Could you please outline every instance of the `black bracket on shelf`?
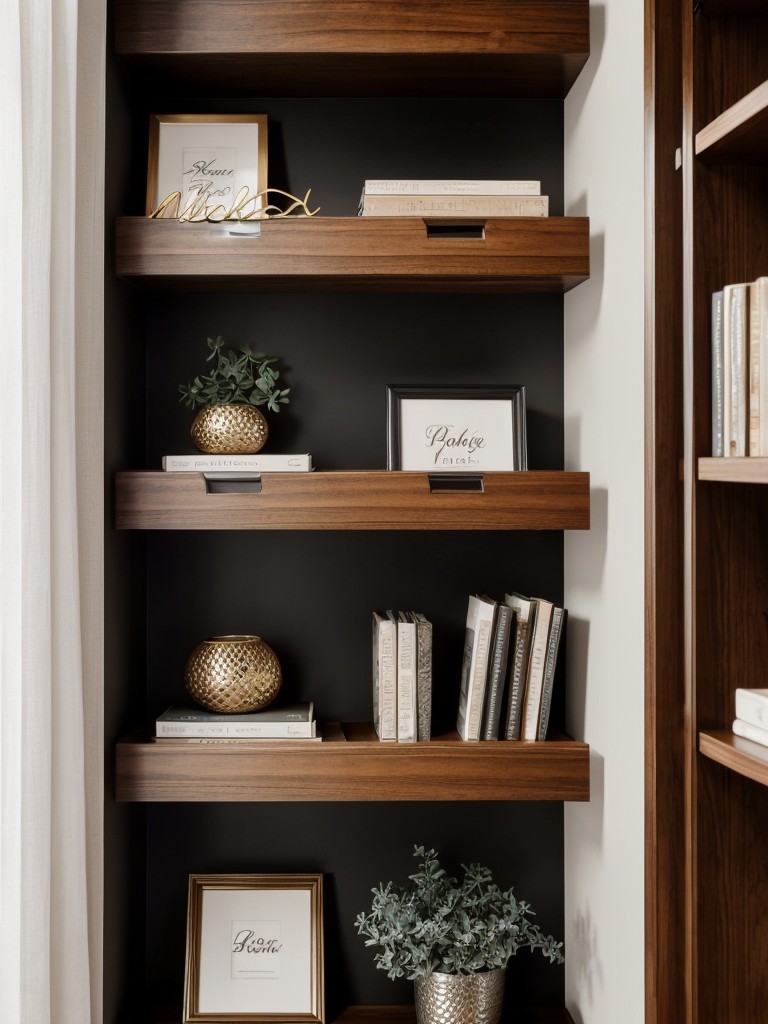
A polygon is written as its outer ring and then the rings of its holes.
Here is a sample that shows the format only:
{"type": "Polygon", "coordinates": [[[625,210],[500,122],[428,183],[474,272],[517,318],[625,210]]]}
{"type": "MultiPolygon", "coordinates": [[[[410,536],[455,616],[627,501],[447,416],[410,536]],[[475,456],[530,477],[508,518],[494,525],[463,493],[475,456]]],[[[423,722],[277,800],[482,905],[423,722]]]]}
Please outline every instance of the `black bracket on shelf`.
{"type": "Polygon", "coordinates": [[[206,490],[208,494],[225,493],[258,493],[262,491],[261,474],[257,472],[253,473],[244,472],[234,475],[228,472],[209,472],[203,473],[206,483],[206,490]]]}
{"type": "Polygon", "coordinates": [[[425,221],[427,240],[445,238],[475,240],[485,238],[485,220],[474,222],[457,222],[453,221],[443,222],[425,221]]]}
{"type": "Polygon", "coordinates": [[[428,473],[430,493],[450,491],[475,492],[484,492],[484,477],[482,473],[467,473],[448,472],[444,473],[428,473]]]}

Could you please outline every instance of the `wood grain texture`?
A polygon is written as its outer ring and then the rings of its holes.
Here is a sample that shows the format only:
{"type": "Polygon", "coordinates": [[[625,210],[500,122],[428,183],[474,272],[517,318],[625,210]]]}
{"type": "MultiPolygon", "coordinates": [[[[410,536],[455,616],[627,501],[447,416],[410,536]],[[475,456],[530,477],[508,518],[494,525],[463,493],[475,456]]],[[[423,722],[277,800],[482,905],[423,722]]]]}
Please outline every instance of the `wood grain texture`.
{"type": "Polygon", "coordinates": [[[115,48],[126,63],[196,90],[212,85],[237,91],[254,90],[259,95],[440,95],[565,96],[589,56],[589,9],[587,0],[511,0],[466,0],[462,3],[428,0],[358,0],[344,3],[319,0],[231,0],[224,4],[209,0],[120,0],[115,7],[115,48]]]}
{"type": "Polygon", "coordinates": [[[116,745],[116,797],[118,801],[366,801],[589,800],[589,746],[563,737],[542,742],[463,742],[454,734],[425,743],[405,744],[379,742],[370,723],[324,727],[323,741],[268,741],[238,745],[163,744],[152,740],[148,729],[141,730],[116,745]]]}
{"type": "Polygon", "coordinates": [[[729,730],[704,731],[700,734],[699,745],[702,754],[731,770],[768,787],[768,748],[736,735],[729,730]]]}
{"type": "Polygon", "coordinates": [[[683,448],[682,361],[682,180],[670,156],[680,144],[681,75],[681,5],[660,0],[646,0],[645,86],[646,158],[645,183],[646,202],[645,479],[645,629],[645,839],[645,1020],[651,1024],[680,1024],[686,1019],[680,960],[685,944],[685,870],[681,852],[685,847],[685,808],[683,622],[680,612],[683,605],[683,493],[681,469],[683,448]]]}
{"type": "Polygon", "coordinates": [[[116,233],[116,274],[147,286],[175,287],[180,281],[208,291],[219,290],[223,284],[231,288],[283,290],[288,289],[444,290],[565,291],[589,277],[589,222],[587,218],[486,218],[483,238],[429,238],[426,222],[420,218],[322,217],[265,220],[258,237],[217,237],[208,223],[183,223],[135,217],[118,219],[116,233]]]}
{"type": "Polygon", "coordinates": [[[263,474],[261,493],[207,493],[205,477],[196,473],[124,472],[116,474],[116,526],[120,529],[262,529],[431,530],[588,529],[590,516],[589,473],[542,471],[484,474],[484,492],[439,491],[431,493],[427,473],[383,471],[343,472],[263,474]]]}
{"type": "Polygon", "coordinates": [[[726,15],[730,16],[746,14],[751,14],[764,16],[768,14],[768,0],[702,0],[702,10],[705,15],[726,15]]]}
{"type": "Polygon", "coordinates": [[[727,458],[701,457],[698,461],[698,476],[700,481],[714,481],[739,483],[768,484],[768,458],[759,457],[727,458]]]}
{"type": "Polygon", "coordinates": [[[704,161],[718,163],[752,163],[763,164],[768,162],[768,80],[745,96],[697,133],[695,143],[696,154],[704,161]]]}

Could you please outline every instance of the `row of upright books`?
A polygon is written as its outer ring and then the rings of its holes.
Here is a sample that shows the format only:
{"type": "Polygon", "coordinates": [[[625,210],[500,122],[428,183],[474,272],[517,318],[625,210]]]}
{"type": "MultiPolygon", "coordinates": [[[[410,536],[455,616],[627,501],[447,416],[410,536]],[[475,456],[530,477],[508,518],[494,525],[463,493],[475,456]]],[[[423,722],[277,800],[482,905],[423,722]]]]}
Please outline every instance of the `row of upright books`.
{"type": "Polygon", "coordinates": [[[540,195],[541,181],[526,180],[434,179],[367,179],[364,184],[357,213],[362,216],[413,216],[438,218],[487,217],[547,217],[549,212],[549,197],[540,195]]]}
{"type": "Polygon", "coordinates": [[[712,356],[712,455],[717,456],[768,456],[768,277],[761,277],[752,282],[731,284],[712,294],[711,342],[712,356]]]}
{"type": "Polygon", "coordinates": [[[429,741],[431,734],[432,696],[432,623],[420,612],[398,612],[390,610],[382,613],[374,612],[372,618],[373,646],[373,716],[375,730],[380,740],[403,742],[429,741]]]}
{"type": "Polygon", "coordinates": [[[548,730],[555,673],[567,612],[546,599],[527,597],[515,593],[506,594],[502,602],[483,595],[469,597],[457,729],[462,740],[545,740],[548,730]]]}

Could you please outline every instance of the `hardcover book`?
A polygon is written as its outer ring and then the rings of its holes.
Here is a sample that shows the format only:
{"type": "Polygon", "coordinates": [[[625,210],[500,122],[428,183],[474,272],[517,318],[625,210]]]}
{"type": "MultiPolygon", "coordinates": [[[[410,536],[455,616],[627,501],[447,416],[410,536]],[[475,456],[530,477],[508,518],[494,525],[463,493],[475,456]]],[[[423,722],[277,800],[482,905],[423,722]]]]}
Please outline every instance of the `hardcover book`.
{"type": "Polygon", "coordinates": [[[724,404],[723,329],[723,290],[712,293],[711,314],[712,386],[712,455],[717,457],[724,456],[724,404]]]}
{"type": "Polygon", "coordinates": [[[397,742],[416,742],[416,701],[417,667],[416,626],[406,612],[400,612],[397,619],[397,742]]]}
{"type": "Polygon", "coordinates": [[[554,607],[552,602],[536,597],[536,617],[533,631],[524,700],[523,719],[521,739],[530,741],[538,739],[539,721],[550,631],[554,607]]]}
{"type": "Polygon", "coordinates": [[[374,727],[380,740],[393,741],[397,739],[397,626],[391,615],[384,615],[374,612],[372,625],[373,633],[373,717],[374,727]]]}
{"type": "Polygon", "coordinates": [[[432,639],[433,629],[432,624],[423,613],[410,613],[416,626],[417,670],[417,679],[416,688],[417,692],[416,737],[418,741],[429,741],[431,737],[432,695],[432,639]]]}
{"type": "Polygon", "coordinates": [[[497,602],[477,596],[470,596],[469,600],[466,624],[465,642],[457,723],[457,729],[462,740],[479,741],[482,723],[482,715],[491,640],[497,602]]]}
{"type": "Polygon", "coordinates": [[[747,352],[747,284],[739,283],[724,286],[723,293],[723,370],[724,387],[723,391],[724,451],[725,456],[744,457],[747,452],[748,357],[747,352]]]}
{"type": "Polygon", "coordinates": [[[357,215],[366,216],[472,217],[547,217],[549,212],[548,196],[436,195],[375,195],[363,194],[357,215]]]}
{"type": "Polygon", "coordinates": [[[554,607],[552,615],[552,622],[550,630],[541,700],[538,733],[537,739],[541,741],[545,740],[548,728],[550,715],[555,672],[556,670],[561,639],[564,628],[567,612],[559,607],[554,607]]]}
{"type": "Polygon", "coordinates": [[[235,474],[241,472],[300,472],[312,470],[312,457],[308,454],[277,454],[213,455],[199,453],[182,455],[167,455],[162,457],[162,470],[168,472],[229,472],[235,474]]]}
{"type": "Polygon", "coordinates": [[[733,723],[733,732],[737,735],[762,745],[768,748],[768,730],[736,718],[733,723]]]}
{"type": "Polygon", "coordinates": [[[761,728],[768,729],[768,689],[754,688],[737,688],[735,692],[735,714],[738,719],[761,728]]]}
{"type": "Polygon", "coordinates": [[[506,709],[502,719],[504,726],[503,737],[508,740],[519,740],[521,735],[522,712],[530,651],[531,640],[536,613],[536,602],[519,594],[506,594],[504,601],[515,613],[515,629],[509,659],[506,709]]]}
{"type": "Polygon", "coordinates": [[[470,195],[508,196],[540,194],[540,181],[528,180],[437,179],[367,179],[364,183],[363,195],[450,195],[455,196],[470,195]]]}
{"type": "Polygon", "coordinates": [[[510,645],[510,636],[514,622],[515,612],[507,605],[503,603],[497,607],[492,641],[490,663],[483,716],[482,739],[487,740],[499,740],[503,692],[507,674],[507,667],[510,645]]]}
{"type": "Polygon", "coordinates": [[[222,714],[194,708],[172,706],[156,719],[156,737],[231,738],[311,738],[316,735],[313,702],[278,708],[268,708],[263,711],[244,714],[222,714]]]}

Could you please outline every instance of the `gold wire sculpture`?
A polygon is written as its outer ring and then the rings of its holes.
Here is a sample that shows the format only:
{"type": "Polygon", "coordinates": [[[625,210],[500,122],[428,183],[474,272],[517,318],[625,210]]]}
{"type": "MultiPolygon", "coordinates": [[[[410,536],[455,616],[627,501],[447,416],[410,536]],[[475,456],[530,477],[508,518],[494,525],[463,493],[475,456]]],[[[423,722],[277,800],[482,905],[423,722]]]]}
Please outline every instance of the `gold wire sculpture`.
{"type": "Polygon", "coordinates": [[[207,196],[196,193],[191,194],[187,207],[180,211],[181,191],[176,191],[167,196],[149,216],[150,219],[176,219],[183,222],[199,222],[203,221],[220,222],[229,220],[246,221],[292,216],[313,216],[319,212],[320,206],[311,211],[308,206],[311,189],[307,190],[303,200],[280,189],[268,188],[252,195],[247,186],[243,186],[238,193],[231,207],[227,208],[220,204],[210,206],[207,202],[207,196]],[[270,193],[276,193],[291,201],[287,208],[283,209],[268,201],[264,206],[259,205],[259,200],[266,199],[270,193]]]}

